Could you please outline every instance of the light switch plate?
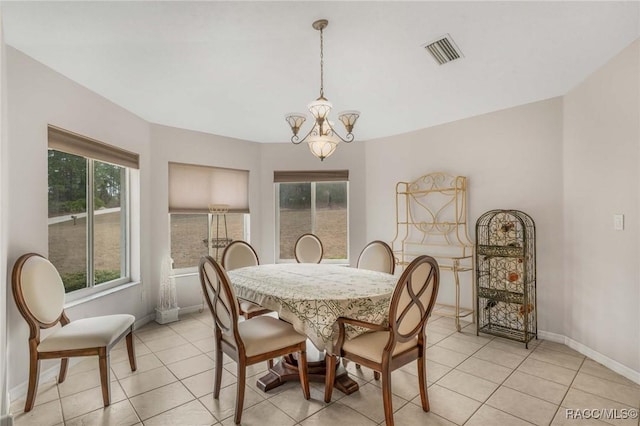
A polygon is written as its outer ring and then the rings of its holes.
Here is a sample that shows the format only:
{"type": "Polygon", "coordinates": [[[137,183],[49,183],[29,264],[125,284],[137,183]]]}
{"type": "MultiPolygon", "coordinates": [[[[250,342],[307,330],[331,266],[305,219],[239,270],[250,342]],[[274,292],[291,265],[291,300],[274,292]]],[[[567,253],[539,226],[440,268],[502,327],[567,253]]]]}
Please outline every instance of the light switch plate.
{"type": "Polygon", "coordinates": [[[614,230],[623,230],[624,228],[624,215],[622,214],[615,214],[614,217],[614,230]]]}

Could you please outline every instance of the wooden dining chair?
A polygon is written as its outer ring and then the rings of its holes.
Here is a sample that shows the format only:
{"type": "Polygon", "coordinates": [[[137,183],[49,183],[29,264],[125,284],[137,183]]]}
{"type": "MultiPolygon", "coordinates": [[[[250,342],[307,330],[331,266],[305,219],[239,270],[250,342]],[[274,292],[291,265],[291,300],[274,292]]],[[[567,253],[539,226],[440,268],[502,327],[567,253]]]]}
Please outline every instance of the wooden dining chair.
{"type": "MultiPolygon", "coordinates": [[[[379,240],[376,240],[371,242],[365,247],[359,255],[356,268],[384,272],[390,274],[394,274],[395,270],[395,259],[392,250],[387,243],[379,240]]],[[[360,364],[356,363],[355,367],[359,369],[361,368],[360,364]]],[[[379,380],[379,374],[375,372],[375,378],[379,380]]]]}
{"type": "MultiPolygon", "coordinates": [[[[221,260],[222,266],[227,271],[244,267],[252,266],[256,266],[260,264],[257,254],[251,245],[245,241],[237,240],[231,243],[224,249],[221,260]]],[[[239,314],[247,319],[260,315],[272,312],[272,311],[252,302],[244,300],[239,300],[239,314]]]]}
{"type": "Polygon", "coordinates": [[[306,336],[296,332],[290,324],[269,316],[257,316],[239,323],[238,318],[237,300],[225,270],[211,256],[203,256],[199,265],[199,273],[203,291],[214,320],[215,350],[214,399],[218,399],[221,385],[223,352],[237,362],[237,390],[234,422],[239,425],[242,415],[246,377],[246,366],[296,352],[298,353],[299,375],[304,397],[307,401],[310,397],[306,353],[306,336]]]}
{"type": "MultiPolygon", "coordinates": [[[[245,267],[259,265],[259,259],[257,254],[250,244],[241,240],[236,240],[231,243],[224,249],[221,260],[222,266],[226,271],[245,267]]],[[[274,312],[248,300],[238,299],[239,314],[246,319],[251,319],[252,317],[274,312]]],[[[274,366],[273,359],[268,359],[267,364],[269,369],[274,366]]]]}
{"type": "Polygon", "coordinates": [[[307,233],[300,236],[296,241],[294,249],[295,258],[298,263],[320,263],[323,256],[323,246],[321,240],[315,235],[311,233],[307,233]]]}
{"type": "Polygon", "coordinates": [[[382,391],[386,425],[390,426],[394,425],[391,386],[391,372],[413,360],[417,360],[417,365],[422,408],[425,412],[429,412],[426,375],[426,346],[425,327],[436,300],[439,284],[439,270],[437,262],[432,257],[423,255],[418,257],[410,263],[399,279],[390,302],[388,327],[343,317],[338,318],[339,334],[333,355],[326,353],[326,363],[325,402],[331,401],[336,365],[336,356],[348,359],[377,371],[382,374],[382,391]],[[345,339],[345,324],[367,328],[373,331],[358,336],[352,339],[345,339]]]}
{"type": "Polygon", "coordinates": [[[37,253],[29,253],[20,257],[15,263],[12,274],[12,289],[17,308],[28,324],[30,332],[29,339],[29,358],[30,367],[25,412],[30,411],[33,407],[38,387],[40,360],[61,358],[61,365],[57,383],[63,383],[67,374],[68,358],[98,355],[103,402],[105,407],[110,405],[110,376],[109,353],[112,347],[125,336],[131,370],[136,371],[136,362],[133,339],[133,328],[135,317],[127,314],[121,314],[87,318],[70,321],[64,310],[65,290],[61,277],[53,264],[37,253]],[[62,326],[41,340],[40,330],[55,327],[58,323],[62,326]]]}
{"type": "Polygon", "coordinates": [[[357,263],[357,268],[370,270],[394,274],[395,268],[395,259],[392,250],[387,243],[379,240],[376,240],[369,243],[362,251],[359,256],[357,263]]]}

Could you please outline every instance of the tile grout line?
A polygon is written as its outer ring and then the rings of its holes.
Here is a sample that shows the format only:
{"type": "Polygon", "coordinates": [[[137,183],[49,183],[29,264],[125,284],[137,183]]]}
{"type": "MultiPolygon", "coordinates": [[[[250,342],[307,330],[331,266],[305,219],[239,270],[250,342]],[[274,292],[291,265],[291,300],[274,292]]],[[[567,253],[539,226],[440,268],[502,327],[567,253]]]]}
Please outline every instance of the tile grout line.
{"type": "MultiPolygon", "coordinates": [[[[432,385],[437,384],[443,388],[447,390],[462,396],[470,399],[477,402],[480,402],[456,391],[448,388],[437,383],[439,382],[449,374],[453,371],[457,369],[461,364],[473,357],[474,354],[486,347],[490,343],[496,339],[497,338],[493,337],[492,338],[478,349],[469,355],[463,361],[459,363],[448,372],[439,379],[436,381],[432,383],[432,385]]],[[[486,402],[501,385],[500,383],[497,388],[490,394],[484,402],[481,402],[481,405],[473,411],[470,415],[463,423],[463,425],[467,423],[477,412],[481,408],[486,404],[486,402]]],[[[469,374],[481,379],[490,381],[486,379],[471,373],[467,373],[461,370],[458,370],[459,371],[463,373],[469,374]]],[[[486,361],[479,358],[475,358],[486,362],[490,362],[491,361],[486,361]]],[[[501,367],[508,368],[498,364],[494,364],[501,367]]],[[[454,335],[453,333],[447,337],[451,337],[454,335]]],[[[476,338],[480,335],[476,333],[476,338]]],[[[501,382],[502,384],[506,379],[506,378],[501,382]]],[[[463,327],[467,329],[468,326],[463,327]]],[[[445,420],[452,421],[448,419],[447,419],[445,420]]],[[[515,371],[515,369],[511,372],[515,371]]],[[[506,377],[508,378],[510,375],[506,377]]],[[[453,351],[456,352],[458,351],[453,351]]],[[[496,382],[491,382],[494,383],[496,382]]]]}
{"type": "MultiPolygon", "coordinates": [[[[633,407],[626,403],[621,401],[614,400],[598,394],[596,394],[587,390],[576,388],[572,388],[574,389],[605,400],[613,402],[617,404],[624,405],[630,408],[640,408],[640,407],[633,407]]],[[[575,380],[580,373],[587,375],[594,378],[604,380],[610,383],[619,385],[626,386],[619,383],[602,378],[588,374],[577,369],[574,379],[572,381],[572,385],[575,380]]],[[[584,363],[583,361],[580,368],[581,368],[584,363]]],[[[585,358],[585,362],[586,360],[588,358],[585,358]]],[[[572,387],[568,388],[571,389],[572,387]]]]}
{"type": "MultiPolygon", "coordinates": [[[[529,421],[513,414],[487,404],[489,400],[504,384],[517,370],[531,355],[535,350],[535,348],[532,348],[530,353],[514,368],[512,370],[510,374],[502,380],[498,386],[487,398],[478,409],[476,409],[472,415],[463,423],[463,425],[467,423],[485,404],[492,408],[517,418],[524,421],[528,423],[533,423],[529,421]]],[[[524,394],[532,397],[532,395],[524,394]]],[[[536,349],[539,344],[539,342],[536,346],[536,349]]]]}
{"type": "MultiPolygon", "coordinates": [[[[172,382],[146,391],[135,395],[129,396],[120,382],[120,378],[114,372],[113,374],[118,384],[121,388],[126,399],[129,403],[134,411],[139,421],[144,424],[144,420],[141,418],[140,414],[133,403],[131,402],[131,398],[143,395],[150,392],[161,388],[170,384],[176,383],[177,382],[172,382]]],[[[181,383],[180,379],[178,379],[176,375],[169,369],[160,358],[157,359],[164,365],[156,368],[157,369],[164,367],[170,372],[177,381],[181,383]]],[[[170,410],[177,407],[172,408],[164,411],[151,417],[161,414],[170,410]]],[[[154,351],[149,348],[151,351],[150,353],[157,357],[154,351]]],[[[136,373],[130,375],[125,378],[133,377],[136,373]]],[[[66,420],[63,413],[63,420],[66,424],[66,420]]],[[[155,369],[148,370],[146,371],[151,371],[155,370],[155,369]]],[[[138,358],[136,354],[136,363],[138,358]]],[[[140,356],[148,355],[149,354],[144,354],[140,356]]],[[[140,340],[144,345],[144,343],[140,338],[140,340]]],[[[80,417],[81,416],[77,416],[73,418],[80,417]]],[[[151,340],[157,340],[161,338],[156,339],[151,340]]],[[[188,388],[186,390],[190,392],[188,388]]],[[[82,415],[89,414],[86,413],[82,415]]],[[[176,332],[173,329],[171,330],[176,332]]],[[[146,372],[140,372],[145,373],[146,372]]],[[[110,367],[111,369],[111,364],[110,367]]],[[[73,419],[68,419],[71,420],[73,419]]]]}
{"type": "Polygon", "coordinates": [[[560,402],[552,420],[555,419],[559,412],[562,407],[562,404],[570,390],[571,390],[576,379],[586,359],[586,356],[582,361],[571,382],[567,388],[567,390],[564,395],[560,402]]]}
{"type": "MultiPolygon", "coordinates": [[[[204,355],[208,357],[208,355],[199,348],[193,344],[193,342],[187,339],[187,342],[197,348],[200,352],[200,354],[180,360],[176,361],[173,363],[165,363],[162,359],[158,358],[155,351],[151,351],[159,360],[162,364],[162,366],[166,368],[177,380],[177,382],[172,382],[171,384],[178,382],[182,384],[188,392],[192,395],[194,399],[188,401],[175,407],[173,407],[162,412],[156,414],[150,418],[158,416],[181,406],[185,405],[194,401],[198,401],[198,403],[202,405],[202,403],[198,397],[186,386],[182,382],[182,380],[187,379],[194,376],[203,373],[209,370],[206,370],[202,372],[196,373],[190,376],[187,376],[182,379],[179,379],[168,366],[175,363],[180,362],[197,357],[197,356],[204,355]]],[[[217,422],[221,424],[225,420],[233,416],[233,414],[227,417],[224,417],[220,419],[216,416],[205,406],[205,408],[217,422]]],[[[135,396],[143,395],[143,394],[160,388],[170,384],[167,384],[147,391],[135,396]]],[[[258,403],[253,405],[252,407],[257,405],[265,401],[268,401],[268,398],[264,398],[263,400],[258,403]]],[[[233,382],[227,386],[221,386],[221,390],[228,387],[233,386],[233,382]]],[[[234,374],[223,366],[225,365],[223,362],[222,369],[232,374],[234,374]]],[[[278,410],[282,412],[289,417],[291,417],[288,414],[278,408],[278,410]]],[[[261,373],[259,372],[254,375],[246,378],[248,379],[257,375],[261,373]]],[[[174,348],[168,348],[163,350],[169,350],[174,348]]],[[[177,331],[172,329],[174,332],[178,333],[177,331]]],[[[235,375],[236,379],[236,386],[237,384],[237,378],[235,375]]],[[[210,328],[206,323],[205,326],[210,328]]],[[[207,338],[199,339],[200,340],[204,340],[207,338]]],[[[140,421],[144,423],[143,419],[140,421]]],[[[291,419],[294,421],[295,423],[295,419],[291,419]]],[[[209,394],[207,393],[205,396],[209,394]]],[[[215,364],[214,367],[215,370],[215,364]]],[[[134,408],[135,411],[135,405],[134,408]]],[[[175,346],[178,347],[180,346],[175,346]]],[[[251,407],[246,407],[249,408],[251,407]]],[[[136,413],[137,415],[137,410],[136,413]]]]}

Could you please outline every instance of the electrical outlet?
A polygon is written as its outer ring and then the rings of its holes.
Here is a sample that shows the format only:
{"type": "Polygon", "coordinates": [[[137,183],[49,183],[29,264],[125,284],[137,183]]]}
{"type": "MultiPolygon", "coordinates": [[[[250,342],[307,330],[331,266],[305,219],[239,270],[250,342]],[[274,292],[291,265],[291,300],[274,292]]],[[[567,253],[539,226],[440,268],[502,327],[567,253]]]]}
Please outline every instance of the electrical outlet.
{"type": "Polygon", "coordinates": [[[623,230],[624,228],[624,215],[622,214],[615,214],[614,217],[614,230],[623,230]]]}

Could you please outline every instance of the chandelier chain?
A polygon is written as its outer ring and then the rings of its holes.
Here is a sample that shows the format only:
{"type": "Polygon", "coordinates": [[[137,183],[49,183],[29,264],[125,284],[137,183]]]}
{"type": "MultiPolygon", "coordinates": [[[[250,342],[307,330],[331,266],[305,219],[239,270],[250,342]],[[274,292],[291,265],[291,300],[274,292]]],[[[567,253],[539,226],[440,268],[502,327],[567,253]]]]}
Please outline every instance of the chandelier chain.
{"type": "Polygon", "coordinates": [[[323,30],[321,27],[320,32],[320,69],[321,73],[320,80],[320,98],[324,98],[323,77],[323,30]]]}

